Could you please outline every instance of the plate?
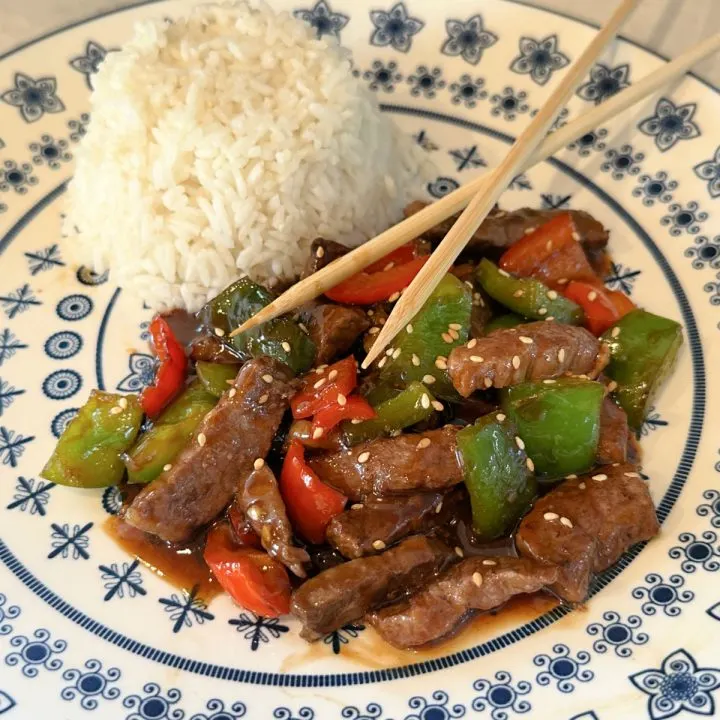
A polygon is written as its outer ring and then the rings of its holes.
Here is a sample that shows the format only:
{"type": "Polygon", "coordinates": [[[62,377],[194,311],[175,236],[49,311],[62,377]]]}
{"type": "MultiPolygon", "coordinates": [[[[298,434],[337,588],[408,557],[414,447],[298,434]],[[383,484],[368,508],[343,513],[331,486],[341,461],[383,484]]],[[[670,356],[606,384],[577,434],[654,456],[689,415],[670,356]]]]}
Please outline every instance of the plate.
{"type": "MultiPolygon", "coordinates": [[[[56,439],[92,387],[134,392],[150,380],[152,363],[147,346],[149,313],[105,276],[69,265],[58,227],[76,145],[88,128],[88,98],[99,63],[128,37],[137,19],[182,14],[188,3],[151,3],[98,17],[55,32],[2,57],[0,67],[0,715],[16,718],[99,716],[111,720],[227,720],[241,718],[423,720],[469,717],[502,720],[517,716],[577,720],[712,715],[720,696],[720,523],[719,460],[720,376],[706,373],[720,361],[720,239],[715,213],[720,202],[720,151],[716,123],[720,108],[717,91],[691,76],[574,142],[551,160],[516,178],[502,200],[504,207],[586,208],[611,229],[614,264],[606,282],[650,309],[683,322],[686,340],[677,367],[642,427],[646,473],[662,524],[661,536],[635,548],[596,580],[588,607],[571,613],[541,600],[512,605],[495,616],[485,616],[451,643],[418,654],[392,651],[360,624],[350,625],[311,646],[300,640],[293,620],[261,620],[219,597],[209,605],[161,580],[109,540],[102,526],[118,509],[117,491],[71,491],[40,479],[38,474],[56,439]]],[[[355,74],[372,89],[385,110],[432,155],[440,171],[425,190],[438,198],[496,163],[547,96],[564,68],[586,47],[595,30],[572,19],[503,0],[382,2],[367,9],[349,0],[276,0],[323,34],[336,35],[353,53],[355,74]]],[[[609,49],[559,117],[558,127],[664,63],[663,59],[624,40],[609,49]]]]}

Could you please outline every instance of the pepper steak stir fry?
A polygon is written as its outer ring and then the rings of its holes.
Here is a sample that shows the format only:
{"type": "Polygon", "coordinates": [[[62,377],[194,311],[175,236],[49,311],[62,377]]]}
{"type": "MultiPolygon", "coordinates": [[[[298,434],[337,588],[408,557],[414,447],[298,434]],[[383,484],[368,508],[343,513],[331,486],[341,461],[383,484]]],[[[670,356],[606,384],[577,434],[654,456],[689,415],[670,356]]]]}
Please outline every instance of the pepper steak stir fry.
{"type": "MultiPolygon", "coordinates": [[[[265,617],[292,612],[303,624],[302,636],[311,641],[363,617],[391,644],[406,649],[447,637],[475,613],[499,607],[514,595],[548,590],[569,604],[584,601],[592,574],[610,567],[632,544],[651,538],[658,530],[654,507],[637,467],[641,456],[632,431],[637,431],[683,340],[679,324],[636,307],[626,295],[605,289],[600,278],[607,265],[607,231],[585,212],[494,211],[476,232],[464,257],[440,283],[422,309],[367,375],[358,374],[358,361],[372,344],[393,303],[427,259],[431,245],[445,234],[447,222],[344,282],[291,317],[283,317],[231,339],[230,332],[272,299],[272,293],[243,277],[198,313],[198,331],[185,347],[173,330],[174,316],[154,318],[150,328],[158,361],[154,384],[137,397],[95,391],[64,433],[42,475],[52,482],[79,487],[136,486],[122,509],[123,522],[168,543],[204,542],[204,558],[220,585],[243,607],[265,617]]],[[[315,240],[306,273],[312,273],[346,251],[331,241],[315,240]]]]}

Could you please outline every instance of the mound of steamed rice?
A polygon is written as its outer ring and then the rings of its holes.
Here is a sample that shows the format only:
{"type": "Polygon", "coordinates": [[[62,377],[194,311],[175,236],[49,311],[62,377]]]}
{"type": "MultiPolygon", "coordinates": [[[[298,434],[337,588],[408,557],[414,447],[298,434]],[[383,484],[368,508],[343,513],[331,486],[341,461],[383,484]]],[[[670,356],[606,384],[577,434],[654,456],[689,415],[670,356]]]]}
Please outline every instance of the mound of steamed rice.
{"type": "Polygon", "coordinates": [[[109,54],[94,82],[89,130],[77,149],[75,174],[69,188],[64,229],[76,260],[99,272],[110,269],[113,281],[134,293],[154,309],[181,307],[194,311],[244,272],[259,282],[293,278],[301,271],[311,240],[319,235],[354,246],[398,221],[404,204],[419,194],[429,169],[422,150],[379,111],[371,94],[352,74],[349,58],[335,42],[315,38],[307,25],[285,13],[278,14],[263,3],[244,3],[200,6],[177,22],[143,22],[121,52],[109,54]]]}

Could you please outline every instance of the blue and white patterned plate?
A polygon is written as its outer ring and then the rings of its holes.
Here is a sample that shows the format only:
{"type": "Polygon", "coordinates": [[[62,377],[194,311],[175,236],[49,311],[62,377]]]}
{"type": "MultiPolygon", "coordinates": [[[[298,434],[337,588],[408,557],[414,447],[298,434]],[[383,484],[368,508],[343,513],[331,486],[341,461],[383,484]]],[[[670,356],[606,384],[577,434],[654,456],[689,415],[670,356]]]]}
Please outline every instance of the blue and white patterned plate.
{"type": "MultiPolygon", "coordinates": [[[[103,522],[119,508],[116,491],[72,491],[41,480],[38,473],[60,433],[92,387],[129,391],[141,389],[152,373],[147,344],[148,313],[104,276],[69,265],[59,232],[65,185],[72,172],[74,148],[87,129],[88,96],[98,64],[127,38],[136,19],[182,13],[184,3],[152,3],[88,20],[0,57],[0,713],[1,719],[94,716],[115,720],[352,719],[436,720],[465,717],[597,720],[712,716],[720,699],[720,375],[705,372],[720,365],[720,155],[718,92],[691,76],[566,147],[556,158],[515,179],[503,205],[588,209],[612,230],[613,269],[606,282],[648,308],[683,322],[686,341],[676,370],[642,428],[646,472],[662,524],[661,537],[631,552],[597,580],[588,608],[570,613],[538,601],[483,619],[454,641],[431,652],[401,653],[381,644],[363,625],[348,626],[310,647],[300,640],[293,620],[260,620],[220,597],[209,606],[161,581],[104,535],[103,522]]],[[[585,48],[595,29],[570,19],[502,0],[374,2],[367,10],[351,0],[276,0],[321,33],[334,35],[353,51],[357,75],[375,91],[385,110],[432,155],[441,172],[426,190],[437,198],[495,163],[549,93],[560,72],[585,48]]],[[[662,65],[664,60],[624,40],[608,50],[561,116],[559,126],[662,65]]]]}

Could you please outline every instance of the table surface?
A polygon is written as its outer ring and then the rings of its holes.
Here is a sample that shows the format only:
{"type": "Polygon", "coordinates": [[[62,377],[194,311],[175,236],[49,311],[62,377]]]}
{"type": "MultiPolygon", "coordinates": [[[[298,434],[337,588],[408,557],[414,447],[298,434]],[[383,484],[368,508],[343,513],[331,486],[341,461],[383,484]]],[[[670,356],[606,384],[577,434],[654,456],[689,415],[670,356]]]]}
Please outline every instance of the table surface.
{"type": "MultiPolygon", "coordinates": [[[[699,40],[720,31],[720,0],[643,0],[621,32],[626,36],[672,58],[699,40]]],[[[116,8],[134,4],[135,0],[0,0],[0,53],[58,27],[116,8]]],[[[527,1],[527,3],[561,11],[573,16],[596,23],[602,22],[615,4],[615,0],[542,0],[538,2],[527,1]]],[[[697,66],[696,73],[715,85],[720,87],[720,53],[697,66]]]]}

